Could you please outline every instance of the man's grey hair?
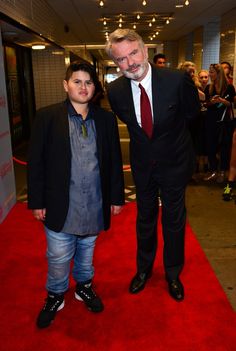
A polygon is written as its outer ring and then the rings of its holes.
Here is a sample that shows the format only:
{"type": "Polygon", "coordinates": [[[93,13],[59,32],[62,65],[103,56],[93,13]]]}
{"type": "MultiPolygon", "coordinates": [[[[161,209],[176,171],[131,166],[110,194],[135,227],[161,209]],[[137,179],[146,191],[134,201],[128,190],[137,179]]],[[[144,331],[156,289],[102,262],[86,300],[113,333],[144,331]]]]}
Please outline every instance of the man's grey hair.
{"type": "Polygon", "coordinates": [[[113,44],[121,42],[125,40],[130,41],[138,41],[140,45],[140,47],[144,48],[145,45],[142,38],[138,33],[131,29],[122,29],[118,28],[110,34],[107,43],[106,41],[105,49],[106,53],[111,57],[113,57],[112,52],[112,46],[113,44]]]}

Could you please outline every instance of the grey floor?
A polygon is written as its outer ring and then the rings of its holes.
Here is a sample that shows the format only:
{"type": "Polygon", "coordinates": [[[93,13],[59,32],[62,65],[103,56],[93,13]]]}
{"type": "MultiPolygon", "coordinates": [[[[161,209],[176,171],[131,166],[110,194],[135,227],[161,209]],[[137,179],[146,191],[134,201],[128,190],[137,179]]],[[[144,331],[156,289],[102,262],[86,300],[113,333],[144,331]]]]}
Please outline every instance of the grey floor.
{"type": "MultiPolygon", "coordinates": [[[[236,205],[234,201],[226,202],[222,200],[222,187],[217,184],[201,184],[189,185],[187,189],[187,197],[186,195],[188,214],[188,219],[193,230],[196,235],[198,240],[218,278],[234,310],[236,311],[236,205]]],[[[211,294],[215,294],[213,290],[211,294]]],[[[211,288],[209,285],[209,291],[211,288]]]]}

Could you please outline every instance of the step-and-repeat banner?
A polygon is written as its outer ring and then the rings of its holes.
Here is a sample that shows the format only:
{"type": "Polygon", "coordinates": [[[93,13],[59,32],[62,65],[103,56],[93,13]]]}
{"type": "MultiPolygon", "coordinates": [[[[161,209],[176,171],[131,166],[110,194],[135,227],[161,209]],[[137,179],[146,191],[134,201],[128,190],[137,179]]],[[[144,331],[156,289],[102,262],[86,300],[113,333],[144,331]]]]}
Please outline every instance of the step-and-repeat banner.
{"type": "Polygon", "coordinates": [[[1,32],[0,30],[0,224],[4,219],[10,210],[16,202],[16,198],[15,181],[13,164],[12,157],[11,139],[9,121],[7,98],[5,80],[5,75],[3,55],[3,50],[1,32]]]}

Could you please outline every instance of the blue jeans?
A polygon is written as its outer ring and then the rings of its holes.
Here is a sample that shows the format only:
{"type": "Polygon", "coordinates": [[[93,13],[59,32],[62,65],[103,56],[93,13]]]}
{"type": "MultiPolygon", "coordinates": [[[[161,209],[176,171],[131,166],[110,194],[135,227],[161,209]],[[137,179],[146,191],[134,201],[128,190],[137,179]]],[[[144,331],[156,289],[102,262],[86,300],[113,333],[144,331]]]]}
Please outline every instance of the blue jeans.
{"type": "Polygon", "coordinates": [[[92,279],[94,274],[93,259],[94,248],[97,237],[97,235],[89,236],[84,236],[86,237],[60,232],[55,232],[48,229],[45,225],[45,229],[47,240],[48,277],[47,278],[46,289],[51,292],[58,294],[65,293],[69,287],[70,264],[72,259],[74,259],[74,263],[72,271],[73,277],[78,284],[92,279]]]}

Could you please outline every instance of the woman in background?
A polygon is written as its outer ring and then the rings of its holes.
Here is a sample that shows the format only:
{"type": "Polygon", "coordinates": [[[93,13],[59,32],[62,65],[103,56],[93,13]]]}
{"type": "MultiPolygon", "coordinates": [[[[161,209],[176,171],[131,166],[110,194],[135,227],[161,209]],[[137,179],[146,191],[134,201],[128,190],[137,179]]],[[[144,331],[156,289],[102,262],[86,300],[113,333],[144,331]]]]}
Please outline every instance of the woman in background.
{"type": "MultiPolygon", "coordinates": [[[[204,131],[204,125],[202,115],[200,112],[197,117],[194,120],[190,122],[189,127],[189,128],[193,143],[196,156],[196,165],[194,174],[192,178],[193,181],[198,181],[198,174],[200,170],[200,163],[202,160],[201,156],[203,155],[203,151],[204,131]]],[[[180,64],[178,68],[187,72],[188,72],[194,83],[198,91],[199,98],[201,102],[202,106],[205,101],[205,95],[202,88],[201,84],[196,73],[196,67],[194,63],[190,61],[185,61],[184,63],[180,64]]],[[[207,164],[205,168],[207,172],[207,164]]]]}
{"type": "Polygon", "coordinates": [[[220,64],[211,64],[209,70],[209,74],[211,82],[205,89],[207,107],[206,122],[206,142],[209,167],[209,174],[204,179],[205,181],[216,180],[217,183],[223,183],[225,178],[225,173],[229,167],[229,162],[233,131],[233,122],[230,115],[229,109],[234,99],[235,91],[233,85],[229,84],[227,80],[223,69],[220,64]],[[218,163],[217,154],[219,154],[219,161],[218,163]]]}

